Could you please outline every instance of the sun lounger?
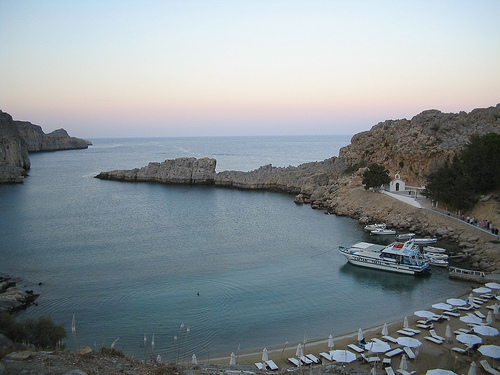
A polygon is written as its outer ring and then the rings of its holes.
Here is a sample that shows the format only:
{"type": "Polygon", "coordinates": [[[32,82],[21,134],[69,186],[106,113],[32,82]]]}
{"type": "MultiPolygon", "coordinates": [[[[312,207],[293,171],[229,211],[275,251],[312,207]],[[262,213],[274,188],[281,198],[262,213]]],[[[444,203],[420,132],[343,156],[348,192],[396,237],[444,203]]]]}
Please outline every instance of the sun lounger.
{"type": "Polygon", "coordinates": [[[417,324],[416,326],[419,328],[426,329],[430,329],[434,328],[434,324],[430,323],[432,324],[417,324]]]}
{"type": "Polygon", "coordinates": [[[390,367],[385,367],[386,374],[389,375],[395,375],[395,373],[392,367],[388,366],[390,367]]]}
{"type": "Polygon", "coordinates": [[[445,338],[442,337],[436,334],[435,330],[429,330],[429,332],[432,337],[441,341],[445,341],[445,338]]]}
{"type": "Polygon", "coordinates": [[[364,352],[364,348],[362,348],[354,344],[350,344],[347,346],[358,353],[360,353],[364,352]]]}
{"type": "Polygon", "coordinates": [[[306,357],[308,358],[314,363],[318,364],[321,361],[313,354],[307,354],[306,357]]]}
{"type": "Polygon", "coordinates": [[[448,316],[459,317],[460,317],[460,313],[449,311],[444,311],[443,314],[448,316]]]}
{"type": "Polygon", "coordinates": [[[300,366],[300,361],[298,359],[291,357],[293,358],[288,358],[288,361],[298,367],[300,366]]]}
{"type": "Polygon", "coordinates": [[[468,311],[473,309],[473,306],[458,306],[457,309],[459,310],[468,311]]]}
{"type": "Polygon", "coordinates": [[[410,372],[407,371],[402,369],[397,369],[396,372],[402,375],[410,375],[410,372]]]}
{"type": "Polygon", "coordinates": [[[468,347],[464,348],[454,347],[453,346],[452,351],[454,351],[461,354],[466,354],[468,352],[469,348],[468,347]]]}
{"type": "Polygon", "coordinates": [[[382,362],[385,366],[386,365],[390,366],[392,361],[391,358],[387,358],[387,357],[383,359],[382,362]]]}
{"type": "MultiPolygon", "coordinates": [[[[270,369],[270,370],[275,371],[273,370],[278,370],[279,368],[275,363],[273,360],[269,360],[265,362],[270,369]]],[[[318,361],[319,363],[319,360],[318,361]]]]}
{"type": "Polygon", "coordinates": [[[480,363],[484,369],[484,370],[493,375],[500,375],[500,372],[491,367],[491,366],[487,360],[481,360],[480,363]]]}
{"type": "Polygon", "coordinates": [[[443,344],[444,340],[440,340],[433,337],[427,336],[423,338],[425,338],[426,339],[437,344],[443,344]]]}
{"type": "Polygon", "coordinates": [[[393,343],[397,343],[397,339],[394,338],[390,336],[386,335],[381,337],[383,338],[383,339],[387,341],[389,341],[393,343]]]}
{"type": "Polygon", "coordinates": [[[416,334],[420,333],[421,331],[417,329],[410,328],[406,328],[403,330],[407,331],[412,332],[416,334]]]}
{"type": "Polygon", "coordinates": [[[306,365],[312,364],[314,362],[306,356],[302,356],[301,358],[300,356],[300,360],[306,365]]]}
{"type": "Polygon", "coordinates": [[[413,332],[409,331],[402,329],[403,330],[398,330],[397,332],[403,335],[409,336],[413,336],[416,334],[413,332]]]}
{"type": "Polygon", "coordinates": [[[325,352],[320,352],[319,354],[320,356],[328,361],[332,361],[332,358],[330,354],[325,352]]]}
{"type": "Polygon", "coordinates": [[[462,333],[469,334],[473,332],[473,329],[470,329],[460,328],[457,330],[461,332],[462,335],[462,333]]]}
{"type": "Polygon", "coordinates": [[[484,319],[487,317],[482,313],[479,311],[475,311],[475,313],[479,318],[484,319]]]}
{"type": "Polygon", "coordinates": [[[486,299],[491,299],[495,297],[495,295],[491,294],[484,294],[479,297],[486,299]]]}
{"type": "Polygon", "coordinates": [[[412,350],[408,347],[404,347],[403,349],[407,355],[409,359],[415,359],[416,357],[416,356],[412,350]]]}
{"type": "Polygon", "coordinates": [[[263,370],[264,368],[264,367],[262,363],[255,363],[255,365],[258,369],[259,370],[263,370]]]}
{"type": "Polygon", "coordinates": [[[363,353],[361,353],[361,357],[368,363],[380,362],[380,358],[375,356],[371,357],[365,357],[367,356],[363,353]]]}
{"type": "Polygon", "coordinates": [[[390,351],[385,353],[385,356],[390,358],[394,356],[402,353],[403,351],[404,350],[400,348],[396,348],[390,351]]]}

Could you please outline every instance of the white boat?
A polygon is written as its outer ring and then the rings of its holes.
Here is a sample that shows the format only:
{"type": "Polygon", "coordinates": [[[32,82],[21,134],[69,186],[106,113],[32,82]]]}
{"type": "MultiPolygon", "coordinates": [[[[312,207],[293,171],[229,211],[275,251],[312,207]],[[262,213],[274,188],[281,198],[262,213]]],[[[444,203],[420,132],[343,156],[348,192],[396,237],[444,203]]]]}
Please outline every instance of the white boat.
{"type": "Polygon", "coordinates": [[[425,260],[418,247],[410,240],[405,243],[395,242],[387,246],[361,242],[356,244],[348,248],[342,247],[339,248],[340,252],[345,256],[349,263],[359,266],[377,269],[404,274],[415,275],[427,274],[430,270],[429,264],[430,260],[425,260]]]}
{"type": "Polygon", "coordinates": [[[374,235],[394,235],[397,233],[396,230],[388,229],[383,229],[379,228],[379,229],[372,230],[370,233],[374,235]]]}
{"type": "Polygon", "coordinates": [[[424,258],[427,255],[434,257],[436,259],[441,259],[446,260],[450,257],[446,254],[442,253],[428,252],[424,250],[423,251],[424,258]]]}
{"type": "Polygon", "coordinates": [[[398,239],[409,239],[415,236],[415,233],[405,233],[403,234],[399,234],[395,237],[398,239]]]}
{"type": "Polygon", "coordinates": [[[380,229],[384,229],[386,228],[386,224],[384,223],[377,223],[373,224],[370,224],[365,226],[364,229],[365,231],[370,232],[373,230],[380,229]]]}
{"type": "Polygon", "coordinates": [[[437,238],[414,238],[414,242],[417,244],[432,244],[437,242],[437,238]]]}
{"type": "Polygon", "coordinates": [[[430,260],[429,261],[431,266],[447,267],[449,264],[449,262],[445,259],[438,257],[442,254],[426,253],[424,255],[424,259],[430,260]]]}
{"type": "Polygon", "coordinates": [[[423,249],[424,252],[439,253],[443,253],[447,250],[446,249],[432,246],[424,246],[423,249]]]}

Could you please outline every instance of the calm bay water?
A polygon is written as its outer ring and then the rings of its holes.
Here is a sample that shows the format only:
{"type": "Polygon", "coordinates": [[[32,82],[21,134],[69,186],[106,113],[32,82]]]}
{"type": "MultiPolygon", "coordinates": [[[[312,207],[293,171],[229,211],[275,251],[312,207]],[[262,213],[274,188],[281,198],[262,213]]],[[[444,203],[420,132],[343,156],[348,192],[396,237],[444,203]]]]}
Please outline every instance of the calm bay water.
{"type": "Polygon", "coordinates": [[[33,317],[44,314],[65,325],[69,336],[66,340],[69,349],[75,345],[71,336],[71,319],[75,313],[79,345],[96,346],[109,345],[119,337],[116,347],[129,355],[152,356],[151,338],[155,335],[154,355],[161,354],[164,360],[195,354],[201,359],[218,352],[222,354],[301,341],[306,333],[309,339],[338,335],[412,314],[416,310],[467,290],[466,284],[448,280],[444,271],[437,269],[430,278],[416,278],[350,266],[336,250],[339,246],[370,239],[355,220],[330,215],[294,204],[292,196],[268,192],[252,192],[201,186],[171,186],[143,183],[136,184],[97,180],[93,177],[102,170],[139,168],[149,162],[188,156],[217,158],[217,170],[251,170],[266,164],[285,166],[324,159],[338,154],[339,148],[349,143],[348,136],[304,137],[279,137],[155,138],[151,139],[95,139],[90,149],[32,154],[30,176],[22,185],[0,185],[0,272],[21,277],[19,285],[41,293],[37,306],[29,308],[22,316],[33,317]]]}

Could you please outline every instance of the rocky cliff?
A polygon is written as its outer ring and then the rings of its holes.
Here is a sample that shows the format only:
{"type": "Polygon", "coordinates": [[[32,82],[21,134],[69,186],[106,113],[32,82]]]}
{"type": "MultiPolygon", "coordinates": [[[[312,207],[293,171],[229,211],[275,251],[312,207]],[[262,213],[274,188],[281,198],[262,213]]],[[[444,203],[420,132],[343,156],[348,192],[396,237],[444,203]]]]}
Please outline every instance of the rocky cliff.
{"type": "Polygon", "coordinates": [[[370,130],[354,135],[351,140],[351,144],[341,149],[338,157],[351,167],[364,166],[374,163],[383,165],[390,170],[391,174],[400,173],[404,180],[416,186],[425,185],[425,175],[434,171],[452,158],[468,141],[472,134],[483,135],[492,132],[500,133],[500,103],[494,107],[477,109],[468,113],[464,112],[456,113],[443,113],[437,110],[427,110],[417,115],[410,120],[405,119],[384,121],[374,126],[370,130]]]}
{"type": "Polygon", "coordinates": [[[30,168],[30,160],[29,160],[27,144],[21,135],[11,116],[7,113],[0,111],[0,183],[20,183],[26,175],[26,171],[30,168]]]}
{"type": "Polygon", "coordinates": [[[40,126],[24,121],[14,121],[15,125],[18,127],[20,134],[26,141],[28,148],[28,152],[54,151],[58,150],[79,149],[85,149],[92,144],[88,141],[74,137],[70,137],[64,129],[59,129],[47,134],[45,134],[40,126]]]}
{"type": "Polygon", "coordinates": [[[41,127],[28,122],[20,121],[14,121],[11,116],[7,113],[0,111],[0,183],[22,183],[30,167],[29,152],[51,151],[88,148],[91,142],[78,138],[70,137],[64,129],[59,129],[47,134],[44,133],[41,127]]]}

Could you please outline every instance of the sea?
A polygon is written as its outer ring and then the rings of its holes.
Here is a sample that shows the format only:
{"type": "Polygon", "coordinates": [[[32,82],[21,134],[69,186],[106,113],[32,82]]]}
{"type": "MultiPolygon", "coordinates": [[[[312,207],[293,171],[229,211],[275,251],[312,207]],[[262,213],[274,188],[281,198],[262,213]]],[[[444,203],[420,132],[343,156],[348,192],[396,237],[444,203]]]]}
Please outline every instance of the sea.
{"type": "Polygon", "coordinates": [[[20,287],[40,294],[36,304],[20,314],[20,318],[35,318],[44,314],[67,329],[66,348],[72,350],[79,345],[94,348],[113,346],[128,355],[143,358],[162,357],[163,361],[187,361],[194,353],[202,362],[219,355],[290,345],[348,333],[411,316],[415,311],[466,292],[470,286],[462,282],[449,280],[444,270],[435,268],[430,277],[414,277],[361,268],[348,264],[337,248],[372,239],[355,219],[326,214],[307,205],[295,205],[293,196],[275,192],[241,190],[215,187],[105,181],[94,178],[101,171],[138,168],[151,162],[182,157],[208,157],[217,159],[217,171],[230,170],[250,171],[266,164],[285,167],[337,156],[340,148],[350,143],[350,136],[275,136],[271,137],[212,137],[91,139],[93,145],[86,149],[30,154],[31,169],[23,184],[0,185],[0,273],[14,277],[20,287]],[[75,335],[71,331],[74,317],[75,335]]]}

